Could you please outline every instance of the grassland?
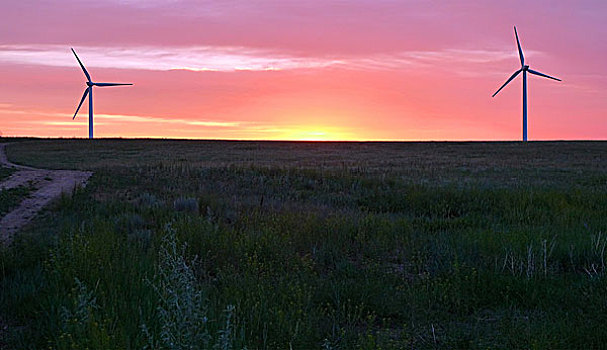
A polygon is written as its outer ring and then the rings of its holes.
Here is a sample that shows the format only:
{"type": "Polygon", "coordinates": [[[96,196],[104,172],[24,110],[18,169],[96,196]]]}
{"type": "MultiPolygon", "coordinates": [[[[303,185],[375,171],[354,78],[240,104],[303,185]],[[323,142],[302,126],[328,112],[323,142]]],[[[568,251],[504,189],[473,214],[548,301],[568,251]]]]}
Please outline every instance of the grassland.
{"type": "Polygon", "coordinates": [[[15,169],[9,168],[4,167],[0,166],[0,182],[1,182],[5,180],[12,175],[15,171],[15,169]]]}
{"type": "Polygon", "coordinates": [[[22,142],[8,146],[9,160],[38,167],[79,169],[95,171],[87,187],[61,199],[0,255],[0,314],[9,327],[0,343],[8,348],[100,348],[338,349],[465,348],[475,349],[548,348],[601,348],[607,341],[607,319],[605,255],[607,244],[607,142],[505,143],[286,143],[120,140],[53,140],[22,142]]]}
{"type": "Polygon", "coordinates": [[[11,210],[16,207],[19,203],[31,193],[32,189],[30,186],[21,186],[14,188],[0,191],[0,218],[6,214],[11,210]]]}
{"type": "MultiPolygon", "coordinates": [[[[21,186],[8,190],[4,190],[0,191],[0,217],[4,216],[8,212],[19,204],[21,200],[27,196],[32,190],[31,186],[21,186]]],[[[10,177],[16,170],[14,169],[0,166],[0,183],[10,177]]]]}

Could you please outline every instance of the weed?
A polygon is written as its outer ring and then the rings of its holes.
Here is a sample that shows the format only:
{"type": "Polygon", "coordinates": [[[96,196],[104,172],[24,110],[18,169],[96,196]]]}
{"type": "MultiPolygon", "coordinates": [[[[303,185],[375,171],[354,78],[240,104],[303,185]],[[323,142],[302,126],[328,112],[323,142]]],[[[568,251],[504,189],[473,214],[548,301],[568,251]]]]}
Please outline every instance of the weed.
{"type": "Polygon", "coordinates": [[[198,349],[207,347],[210,337],[207,328],[206,308],[203,302],[203,294],[197,284],[193,273],[183,257],[185,247],[178,248],[175,230],[169,225],[167,225],[160,250],[159,264],[156,279],[156,283],[154,287],[160,297],[160,304],[157,309],[161,328],[159,337],[163,346],[172,349],[198,349]]]}

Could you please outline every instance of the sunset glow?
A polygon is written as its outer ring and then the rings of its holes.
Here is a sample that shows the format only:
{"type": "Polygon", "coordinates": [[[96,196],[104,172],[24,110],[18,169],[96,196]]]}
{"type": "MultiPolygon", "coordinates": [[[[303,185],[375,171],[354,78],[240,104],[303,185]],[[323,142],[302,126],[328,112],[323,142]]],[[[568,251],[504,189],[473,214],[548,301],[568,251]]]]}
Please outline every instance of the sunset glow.
{"type": "Polygon", "coordinates": [[[529,77],[529,139],[607,139],[607,25],[607,2],[596,0],[569,2],[501,2],[461,1],[455,2],[371,0],[275,1],[114,0],[100,1],[7,1],[0,13],[0,133],[4,136],[87,137],[86,102],[75,121],[71,119],[85,87],[85,78],[69,48],[73,46],[95,80],[107,82],[134,82],[132,87],[95,89],[95,133],[97,137],[130,137],[289,140],[518,140],[521,136],[521,81],[514,82],[493,99],[490,95],[519,67],[512,26],[517,25],[525,56],[534,69],[563,79],[561,83],[535,77],[529,77]]]}
{"type": "Polygon", "coordinates": [[[281,140],[313,141],[328,141],[349,140],[353,140],[361,138],[356,135],[351,134],[338,130],[334,130],[319,128],[313,128],[305,128],[285,131],[284,133],[279,135],[276,139],[281,140]]]}

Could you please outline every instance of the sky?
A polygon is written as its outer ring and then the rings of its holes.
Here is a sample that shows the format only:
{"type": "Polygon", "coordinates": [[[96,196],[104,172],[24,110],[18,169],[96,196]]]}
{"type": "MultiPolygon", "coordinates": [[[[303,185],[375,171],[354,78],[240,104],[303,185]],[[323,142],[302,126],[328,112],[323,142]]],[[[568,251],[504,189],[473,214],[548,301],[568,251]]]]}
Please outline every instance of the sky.
{"type": "Polygon", "coordinates": [[[560,82],[529,75],[529,140],[607,140],[607,0],[540,1],[291,0],[22,0],[2,2],[0,14],[0,134],[4,136],[88,137],[88,105],[86,101],[75,120],[71,119],[84,91],[86,79],[70,49],[74,48],[95,81],[135,83],[127,87],[100,87],[94,89],[95,137],[301,140],[520,140],[522,83],[520,75],[494,98],[490,97],[520,65],[512,26],[516,24],[526,60],[532,69],[564,80],[560,82]]]}

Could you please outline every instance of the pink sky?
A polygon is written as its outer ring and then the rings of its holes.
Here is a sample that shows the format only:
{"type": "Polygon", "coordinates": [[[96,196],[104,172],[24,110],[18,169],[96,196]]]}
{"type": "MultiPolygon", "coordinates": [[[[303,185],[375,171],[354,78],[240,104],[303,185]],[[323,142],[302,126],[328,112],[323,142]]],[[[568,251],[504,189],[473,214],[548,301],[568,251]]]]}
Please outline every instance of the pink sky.
{"type": "Polygon", "coordinates": [[[519,77],[493,99],[491,95],[519,66],[512,26],[517,26],[528,65],[533,69],[563,79],[563,83],[529,76],[529,139],[607,139],[607,2],[603,0],[585,1],[465,1],[355,0],[260,1],[150,0],[23,0],[3,2],[0,14],[0,132],[5,136],[87,137],[87,103],[74,121],[72,117],[85,87],[85,78],[69,48],[75,49],[96,82],[134,82],[134,87],[95,88],[95,136],[236,139],[394,140],[517,140],[521,138],[521,81],[519,77]]]}

